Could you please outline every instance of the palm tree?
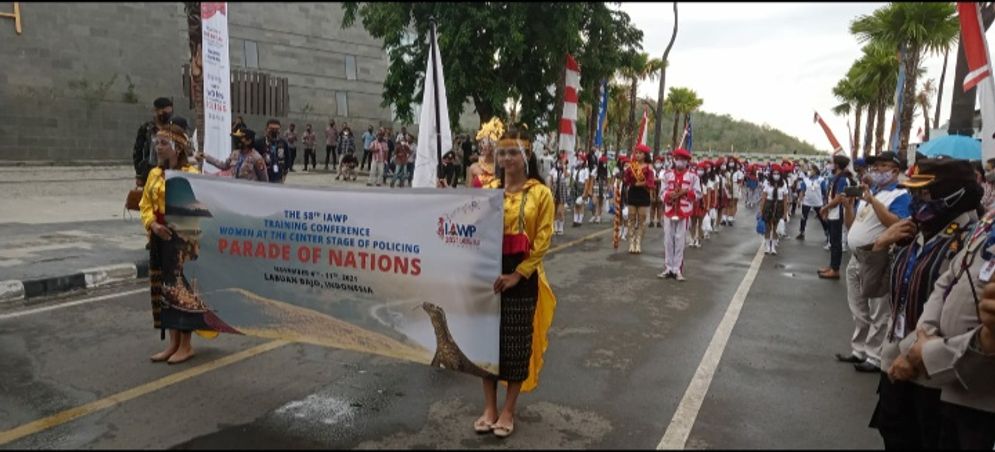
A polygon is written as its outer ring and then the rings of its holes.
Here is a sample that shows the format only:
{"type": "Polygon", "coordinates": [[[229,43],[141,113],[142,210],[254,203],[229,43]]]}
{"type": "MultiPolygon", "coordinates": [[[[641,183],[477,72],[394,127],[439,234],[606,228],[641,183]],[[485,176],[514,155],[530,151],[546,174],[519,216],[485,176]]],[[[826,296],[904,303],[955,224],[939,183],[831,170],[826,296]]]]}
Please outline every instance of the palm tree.
{"type": "Polygon", "coordinates": [[[853,136],[849,137],[852,144],[851,150],[851,159],[856,158],[860,140],[860,130],[859,126],[861,121],[862,112],[866,104],[856,83],[849,75],[838,81],[836,86],[832,90],[834,95],[841,103],[832,109],[833,113],[839,116],[847,116],[854,111],[854,119],[856,126],[853,136]]]}
{"type": "MultiPolygon", "coordinates": [[[[673,30],[671,38],[664,52],[662,59],[664,65],[661,71],[661,76],[655,110],[662,117],[662,113],[664,109],[664,100],[666,76],[666,68],[669,64],[669,54],[675,41],[678,28],[678,20],[677,1],[673,2],[674,22],[673,30]]],[[[657,121],[654,130],[655,131],[653,145],[654,152],[660,150],[660,141],[662,134],[662,121],[657,121]]]]}
{"type": "Polygon", "coordinates": [[[904,57],[902,62],[906,71],[902,94],[901,116],[898,122],[900,135],[899,148],[903,150],[908,148],[919,68],[926,54],[942,52],[955,42],[960,29],[955,7],[952,3],[913,2],[915,3],[896,2],[880,8],[870,15],[861,16],[851,23],[850,31],[857,36],[861,43],[876,41],[893,49],[904,49],[904,57]]]}
{"type": "MultiPolygon", "coordinates": [[[[639,81],[648,79],[652,80],[664,68],[665,64],[662,60],[654,58],[650,58],[647,53],[635,53],[631,61],[619,71],[622,76],[629,81],[630,85],[629,98],[629,128],[635,131],[636,123],[636,110],[638,83],[639,81]]],[[[630,148],[635,144],[631,137],[628,141],[628,147],[630,148]]]]}
{"type": "Polygon", "coordinates": [[[676,149],[678,137],[678,126],[681,117],[684,117],[686,122],[687,115],[699,108],[703,104],[703,100],[698,97],[696,92],[688,88],[680,87],[671,87],[664,105],[665,110],[674,114],[674,118],[671,149],[676,149]]]}
{"type": "Polygon", "coordinates": [[[609,94],[608,105],[605,128],[608,133],[614,136],[615,140],[615,147],[616,151],[622,149],[623,141],[632,133],[629,129],[625,114],[630,110],[626,86],[613,82],[608,85],[609,94]]]}
{"type": "Polygon", "coordinates": [[[894,88],[897,83],[898,61],[897,55],[888,45],[877,42],[872,42],[862,48],[863,56],[854,64],[853,75],[855,84],[867,92],[869,99],[868,123],[865,137],[864,156],[871,156],[871,137],[875,135],[874,144],[874,154],[880,153],[884,146],[884,137],[885,115],[887,109],[894,102],[893,95],[894,88]],[[871,126],[876,123],[876,128],[871,126]]]}
{"type": "Polygon", "coordinates": [[[936,93],[937,89],[934,83],[934,79],[927,79],[924,83],[921,89],[916,96],[916,104],[922,109],[924,122],[924,141],[928,141],[930,137],[930,120],[929,115],[932,104],[932,96],[936,93]]]}

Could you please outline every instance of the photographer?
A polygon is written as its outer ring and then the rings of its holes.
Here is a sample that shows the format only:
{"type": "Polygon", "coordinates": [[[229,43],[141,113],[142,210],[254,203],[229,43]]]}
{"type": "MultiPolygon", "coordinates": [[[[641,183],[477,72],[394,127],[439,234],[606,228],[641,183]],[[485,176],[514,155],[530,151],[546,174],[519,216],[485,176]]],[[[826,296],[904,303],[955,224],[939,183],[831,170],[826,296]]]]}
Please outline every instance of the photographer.
{"type": "Polygon", "coordinates": [[[820,209],[819,214],[822,218],[826,219],[829,226],[831,255],[830,266],[820,269],[818,274],[821,279],[840,279],[839,270],[841,265],[842,257],[843,203],[845,199],[843,193],[846,188],[855,184],[852,175],[848,169],[850,159],[842,155],[834,155],[833,160],[833,176],[829,188],[827,196],[828,203],[820,209]]]}
{"type": "Polygon", "coordinates": [[[897,186],[898,177],[904,166],[894,152],[883,152],[878,156],[866,158],[871,167],[866,176],[873,186],[861,185],[859,190],[846,190],[844,202],[844,220],[849,230],[847,237],[851,258],[846,269],[847,296],[849,306],[855,322],[855,328],[851,341],[852,351],[848,354],[836,354],[836,358],[842,362],[854,363],[855,370],[863,372],[880,372],[880,349],[885,336],[888,319],[888,300],[883,297],[869,297],[862,294],[862,280],[866,270],[862,268],[867,260],[875,241],[888,227],[909,216],[910,195],[906,190],[897,186]],[[861,204],[858,210],[854,208],[856,198],[853,192],[861,192],[861,204]]]}

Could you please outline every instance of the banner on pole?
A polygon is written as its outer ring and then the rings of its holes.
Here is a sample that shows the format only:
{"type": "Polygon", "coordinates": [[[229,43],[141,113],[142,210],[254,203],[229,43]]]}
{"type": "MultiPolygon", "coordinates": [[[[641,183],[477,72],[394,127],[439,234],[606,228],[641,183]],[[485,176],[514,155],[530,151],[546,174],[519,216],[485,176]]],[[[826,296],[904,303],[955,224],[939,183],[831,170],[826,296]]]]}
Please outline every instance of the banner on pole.
{"type": "Polygon", "coordinates": [[[503,214],[502,190],[463,190],[411,189],[406,193],[304,188],[250,182],[167,171],[166,219],[184,242],[176,247],[178,256],[163,256],[163,273],[171,272],[183,286],[177,289],[207,306],[206,314],[226,331],[273,339],[284,339],[376,354],[484,376],[498,373],[500,300],[493,292],[493,283],[500,274],[503,214]],[[169,270],[167,262],[179,263],[169,270]]]}
{"type": "MultiPolygon", "coordinates": [[[[230,89],[231,85],[229,49],[227,2],[212,3],[205,2],[201,4],[202,36],[202,54],[204,117],[204,153],[222,161],[231,155],[231,102],[230,89]]],[[[216,173],[221,172],[216,168],[212,171],[207,171],[205,167],[205,172],[216,173]]]]}
{"type": "Polygon", "coordinates": [[[423,95],[420,114],[414,171],[411,184],[416,188],[436,187],[438,179],[437,171],[439,162],[438,149],[438,143],[441,135],[442,146],[441,153],[446,155],[452,148],[452,136],[448,108],[441,53],[437,42],[429,44],[429,53],[423,86],[423,95]],[[438,105],[436,105],[436,92],[432,82],[437,78],[438,105]],[[436,128],[436,113],[440,121],[438,135],[436,128]],[[435,55],[435,67],[431,54],[433,47],[435,55]],[[437,77],[434,74],[437,70],[437,77]]]}

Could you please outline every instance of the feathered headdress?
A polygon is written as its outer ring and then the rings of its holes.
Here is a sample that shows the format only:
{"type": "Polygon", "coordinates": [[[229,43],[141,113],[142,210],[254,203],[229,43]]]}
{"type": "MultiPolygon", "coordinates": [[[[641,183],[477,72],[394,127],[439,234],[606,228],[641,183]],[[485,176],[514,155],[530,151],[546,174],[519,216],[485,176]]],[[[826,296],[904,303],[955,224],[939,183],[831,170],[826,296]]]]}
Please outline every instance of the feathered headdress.
{"type": "Polygon", "coordinates": [[[485,140],[489,140],[496,143],[505,132],[505,127],[499,118],[495,116],[487,123],[482,125],[480,130],[476,135],[476,140],[480,141],[485,140]]]}

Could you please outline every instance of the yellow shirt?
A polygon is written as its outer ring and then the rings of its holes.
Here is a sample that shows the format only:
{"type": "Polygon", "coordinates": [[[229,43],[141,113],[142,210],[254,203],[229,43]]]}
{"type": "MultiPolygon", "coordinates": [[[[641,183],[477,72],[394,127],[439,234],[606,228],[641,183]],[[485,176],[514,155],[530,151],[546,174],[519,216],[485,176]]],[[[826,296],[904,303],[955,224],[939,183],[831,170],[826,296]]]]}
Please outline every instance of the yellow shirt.
{"type": "MultiPolygon", "coordinates": [[[[549,248],[553,232],[554,202],[550,189],[536,180],[530,179],[525,184],[522,192],[511,194],[506,192],[504,198],[504,234],[519,234],[519,220],[522,196],[528,188],[525,210],[525,232],[530,240],[530,256],[517,267],[515,271],[528,278],[536,271],[539,276],[539,291],[533,325],[532,351],[529,366],[529,374],[522,386],[522,392],[528,392],[538,387],[538,376],[544,362],[543,355],[548,346],[548,330],[552,321],[556,305],[556,299],[547,280],[542,263],[543,258],[549,248]]],[[[484,188],[500,189],[500,179],[495,178],[484,188]]]]}
{"type": "MultiPolygon", "coordinates": [[[[152,225],[155,221],[157,213],[161,214],[165,214],[165,181],[164,170],[158,167],[156,167],[151,170],[145,183],[142,198],[139,204],[141,220],[146,231],[150,231],[152,225]]],[[[181,168],[180,171],[191,173],[200,173],[195,166],[188,165],[181,168]]]]}

